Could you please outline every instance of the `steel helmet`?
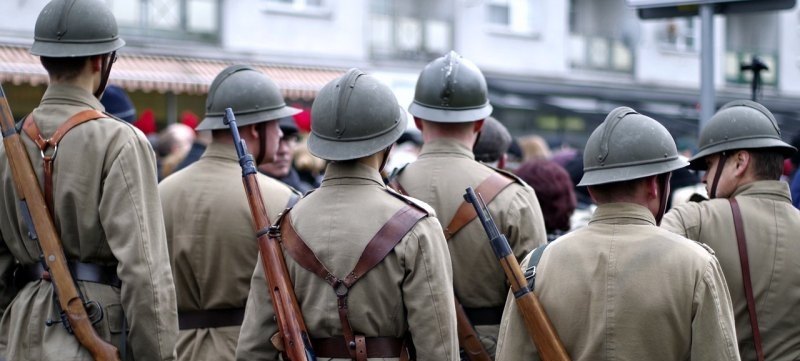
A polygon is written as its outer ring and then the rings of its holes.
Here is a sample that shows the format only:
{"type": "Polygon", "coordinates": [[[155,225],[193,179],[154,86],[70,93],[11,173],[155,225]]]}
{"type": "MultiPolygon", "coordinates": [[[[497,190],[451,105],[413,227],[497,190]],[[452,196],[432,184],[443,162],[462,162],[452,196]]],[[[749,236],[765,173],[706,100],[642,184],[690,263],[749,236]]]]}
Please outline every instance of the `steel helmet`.
{"type": "Polygon", "coordinates": [[[124,46],[125,42],[119,37],[117,24],[114,16],[103,1],[95,0],[53,0],[45,6],[39,14],[35,25],[34,36],[34,42],[30,50],[33,55],[49,57],[83,57],[110,53],[124,46]]]}
{"type": "Polygon", "coordinates": [[[206,113],[205,117],[196,129],[201,130],[215,130],[229,128],[222,121],[225,109],[229,107],[233,109],[239,127],[252,124],[275,120],[300,113],[302,110],[287,106],[277,85],[263,73],[251,67],[242,65],[234,65],[228,67],[218,74],[211,84],[206,101],[206,113]]]}
{"type": "Polygon", "coordinates": [[[578,186],[588,186],[632,180],[665,173],[685,167],[688,163],[679,157],[674,140],[666,128],[652,118],[640,114],[628,107],[619,107],[610,112],[602,124],[595,129],[588,139],[584,152],[584,174],[578,186]]]}
{"type": "Polygon", "coordinates": [[[414,100],[409,108],[409,112],[416,117],[435,122],[448,123],[454,123],[469,122],[484,119],[492,113],[492,107],[489,102],[487,84],[481,71],[474,63],[462,57],[454,51],[450,51],[449,53],[427,64],[420,74],[416,86],[414,100]]]}
{"type": "Polygon", "coordinates": [[[707,169],[706,165],[703,159],[707,156],[729,150],[760,148],[773,148],[787,157],[796,152],[796,148],[784,142],[781,138],[781,133],[777,122],[772,113],[764,106],[756,102],[748,100],[735,100],[724,105],[709,121],[700,133],[698,146],[699,150],[690,160],[692,169],[707,169]]]}
{"type": "Polygon", "coordinates": [[[407,122],[405,111],[401,108],[389,87],[358,69],[351,69],[344,75],[326,84],[321,90],[312,105],[311,118],[311,133],[308,140],[308,147],[311,153],[323,159],[335,161],[357,159],[377,153],[393,144],[405,131],[407,122]]]}

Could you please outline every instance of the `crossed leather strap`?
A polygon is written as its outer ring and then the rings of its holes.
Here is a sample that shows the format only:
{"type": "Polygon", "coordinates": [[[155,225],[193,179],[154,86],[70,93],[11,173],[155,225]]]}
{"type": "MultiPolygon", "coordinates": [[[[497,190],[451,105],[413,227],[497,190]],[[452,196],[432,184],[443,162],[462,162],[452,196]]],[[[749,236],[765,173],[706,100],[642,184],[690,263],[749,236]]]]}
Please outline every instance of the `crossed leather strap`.
{"type": "Polygon", "coordinates": [[[35,142],[39,149],[43,160],[44,174],[44,189],[45,199],[52,216],[54,211],[53,204],[53,189],[52,182],[53,164],[58,152],[58,145],[61,140],[70,130],[76,126],[91,120],[107,117],[104,113],[93,109],[88,109],[80,112],[70,117],[67,121],[60,125],[51,137],[46,139],[43,137],[31,114],[25,118],[22,130],[35,142]],[[46,154],[50,148],[53,148],[52,153],[46,154]]]}
{"type": "Polygon", "coordinates": [[[414,226],[418,221],[428,214],[410,203],[395,213],[370,240],[354,268],[342,281],[326,268],[294,229],[288,216],[289,210],[284,213],[279,221],[280,225],[281,242],[288,253],[299,265],[323,279],[333,288],[338,300],[338,311],[343,333],[343,342],[335,342],[342,338],[312,339],[315,350],[321,348],[326,350],[316,350],[320,356],[333,357],[343,357],[329,353],[337,353],[346,348],[351,359],[364,361],[368,358],[400,357],[407,360],[408,353],[402,353],[404,341],[397,338],[383,337],[367,338],[354,332],[349,321],[347,300],[349,289],[369,271],[379,264],[394,248],[414,226]]]}
{"type": "Polygon", "coordinates": [[[735,198],[730,198],[729,201],[733,216],[735,232],[737,239],[742,275],[743,285],[745,293],[755,349],[758,361],[763,361],[764,357],[760,332],[758,325],[750,273],[750,268],[745,235],[743,227],[743,220],[738,202],[735,198]]]}

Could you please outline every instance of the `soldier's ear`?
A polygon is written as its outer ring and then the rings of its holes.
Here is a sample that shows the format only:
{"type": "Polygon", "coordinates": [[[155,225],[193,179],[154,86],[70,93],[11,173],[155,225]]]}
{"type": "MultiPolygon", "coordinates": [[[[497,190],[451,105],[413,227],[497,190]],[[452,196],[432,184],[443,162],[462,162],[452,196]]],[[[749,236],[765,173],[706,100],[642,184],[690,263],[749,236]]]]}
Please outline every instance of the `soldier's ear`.
{"type": "Polygon", "coordinates": [[[473,131],[476,133],[480,132],[480,131],[482,128],[484,123],[484,119],[482,119],[475,122],[473,131]]]}
{"type": "Polygon", "coordinates": [[[417,128],[421,131],[423,130],[423,123],[420,118],[414,117],[414,122],[417,128]]]}
{"type": "Polygon", "coordinates": [[[95,55],[97,56],[93,56],[89,57],[90,67],[91,65],[92,72],[98,72],[102,71],[103,61],[103,56],[99,55],[95,55]]]}
{"type": "Polygon", "coordinates": [[[735,153],[734,159],[735,163],[734,164],[734,176],[740,177],[744,175],[750,167],[753,158],[751,156],[750,152],[745,150],[741,150],[735,153]]]}

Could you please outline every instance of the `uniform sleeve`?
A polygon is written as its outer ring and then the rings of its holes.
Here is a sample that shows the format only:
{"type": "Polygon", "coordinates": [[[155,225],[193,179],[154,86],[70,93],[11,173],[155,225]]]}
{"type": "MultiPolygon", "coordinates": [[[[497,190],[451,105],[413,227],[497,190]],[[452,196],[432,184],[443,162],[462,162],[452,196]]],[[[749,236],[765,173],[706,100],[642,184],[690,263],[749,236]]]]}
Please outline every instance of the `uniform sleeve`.
{"type": "Polygon", "coordinates": [[[154,154],[148,143],[142,138],[132,138],[120,150],[110,167],[105,179],[99,208],[100,220],[106,235],[110,249],[118,261],[117,272],[122,282],[121,301],[130,329],[128,338],[136,359],[149,360],[174,360],[177,335],[177,309],[174,285],[168,255],[166,237],[160,201],[157,189],[154,154]]]}
{"type": "Polygon", "coordinates": [[[274,348],[269,340],[277,331],[277,325],[274,321],[274,312],[269,294],[266,285],[266,281],[260,256],[259,256],[251,281],[249,294],[246,305],[244,320],[240,332],[236,353],[236,360],[243,361],[267,361],[278,360],[278,351],[274,348]]]}
{"type": "Polygon", "coordinates": [[[403,301],[408,313],[407,317],[410,332],[416,349],[418,361],[435,360],[458,360],[458,346],[451,262],[447,245],[440,225],[434,217],[427,217],[419,222],[401,245],[407,247],[405,263],[407,275],[402,285],[403,301]]]}
{"type": "Polygon", "coordinates": [[[699,204],[695,202],[691,202],[679,205],[665,214],[661,222],[660,227],[689,239],[697,241],[699,240],[699,204]]]}
{"type": "Polygon", "coordinates": [[[505,223],[506,227],[504,234],[508,237],[509,244],[518,260],[520,260],[537,247],[547,242],[547,236],[542,211],[535,193],[530,187],[525,186],[517,192],[508,207],[507,214],[508,219],[505,223]]]}
{"type": "Polygon", "coordinates": [[[720,266],[716,258],[713,256],[695,289],[693,304],[694,313],[692,323],[691,360],[740,360],[735,331],[735,324],[730,296],[725,279],[720,266]]]}
{"type": "MultiPolygon", "coordinates": [[[[510,290],[505,305],[499,331],[495,360],[498,361],[510,361],[523,360],[528,361],[535,360],[539,361],[539,356],[525,326],[524,321],[516,304],[515,299],[510,290]]],[[[526,269],[530,258],[530,253],[521,263],[521,269],[526,269]]]]}

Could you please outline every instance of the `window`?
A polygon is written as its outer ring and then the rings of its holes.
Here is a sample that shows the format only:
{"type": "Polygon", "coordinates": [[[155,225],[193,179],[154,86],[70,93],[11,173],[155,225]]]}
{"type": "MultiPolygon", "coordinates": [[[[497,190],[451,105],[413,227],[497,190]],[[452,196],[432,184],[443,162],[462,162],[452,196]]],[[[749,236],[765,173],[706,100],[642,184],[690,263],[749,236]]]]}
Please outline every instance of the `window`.
{"type": "Polygon", "coordinates": [[[728,14],[726,21],[726,51],[725,66],[726,82],[733,84],[750,84],[754,73],[749,70],[741,70],[742,65],[748,65],[752,62],[754,55],[764,65],[770,69],[760,72],[762,84],[766,86],[776,86],[778,81],[778,70],[780,27],[779,14],[775,12],[758,12],[760,13],[736,14],[728,14]]]}
{"type": "Polygon", "coordinates": [[[265,11],[296,15],[313,16],[326,16],[330,15],[330,8],[328,4],[328,0],[262,0],[264,7],[263,7],[265,11]]]}
{"type": "Polygon", "coordinates": [[[569,17],[570,35],[569,39],[570,63],[573,68],[578,68],[625,73],[633,72],[635,61],[635,53],[634,49],[638,41],[639,25],[634,10],[627,8],[624,2],[613,0],[571,0],[569,17]]]}
{"type": "Polygon", "coordinates": [[[544,11],[541,7],[543,4],[543,0],[489,0],[486,4],[486,9],[487,23],[495,30],[500,30],[517,34],[534,34],[541,31],[541,15],[544,11]]]}
{"type": "Polygon", "coordinates": [[[219,16],[220,10],[220,0],[106,0],[114,13],[122,34],[127,35],[213,42],[218,41],[220,24],[219,16]]]}
{"type": "Polygon", "coordinates": [[[698,20],[694,17],[688,17],[686,18],[675,18],[666,20],[658,34],[658,40],[659,44],[662,49],[690,52],[695,52],[699,50],[699,31],[698,20]]]}
{"type": "Polygon", "coordinates": [[[370,38],[371,54],[374,59],[397,60],[414,60],[425,61],[440,56],[452,48],[452,0],[442,1],[407,0],[370,0],[370,38]]]}

